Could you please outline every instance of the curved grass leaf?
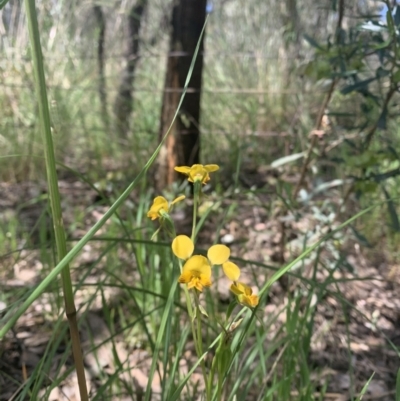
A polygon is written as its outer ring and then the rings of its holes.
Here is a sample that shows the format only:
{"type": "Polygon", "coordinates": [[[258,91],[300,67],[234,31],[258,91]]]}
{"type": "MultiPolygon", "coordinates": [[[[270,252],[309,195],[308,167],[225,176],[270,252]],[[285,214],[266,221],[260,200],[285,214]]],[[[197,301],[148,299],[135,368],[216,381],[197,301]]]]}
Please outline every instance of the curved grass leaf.
{"type": "Polygon", "coordinates": [[[385,187],[382,184],[382,190],[384,194],[387,204],[388,212],[390,217],[391,223],[390,225],[393,230],[397,232],[400,232],[400,225],[399,218],[397,213],[395,204],[391,198],[385,187]]]}
{"type": "Polygon", "coordinates": [[[356,401],[361,401],[367,390],[369,386],[369,385],[373,378],[375,373],[373,373],[367,382],[363,387],[360,393],[356,399],[356,401]]]}
{"type": "Polygon", "coordinates": [[[0,0],[0,10],[7,4],[9,0],[0,0]]]}

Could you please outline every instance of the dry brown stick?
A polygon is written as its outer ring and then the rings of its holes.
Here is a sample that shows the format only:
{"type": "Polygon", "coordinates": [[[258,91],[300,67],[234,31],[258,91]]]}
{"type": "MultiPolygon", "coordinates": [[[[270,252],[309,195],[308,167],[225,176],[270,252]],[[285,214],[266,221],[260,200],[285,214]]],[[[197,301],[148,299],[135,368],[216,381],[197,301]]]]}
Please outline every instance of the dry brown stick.
{"type": "MultiPolygon", "coordinates": [[[[300,177],[298,181],[293,194],[293,198],[295,199],[300,189],[304,182],[305,177],[311,158],[311,156],[318,139],[318,135],[313,135],[310,146],[307,153],[305,160],[302,166],[300,177]]],[[[327,107],[331,99],[334,89],[338,80],[334,79],[331,83],[328,93],[323,103],[320,108],[316,123],[316,130],[321,129],[322,122],[326,107],[327,107]]]]}
{"type": "MultiPolygon", "coordinates": [[[[293,195],[293,199],[296,199],[298,193],[300,189],[304,182],[305,177],[311,158],[312,153],[317,142],[318,136],[313,135],[310,146],[307,153],[305,160],[302,166],[301,173],[299,180],[295,188],[293,195]]],[[[317,131],[321,129],[322,122],[325,111],[332,97],[333,92],[335,87],[337,83],[337,78],[332,80],[332,81],[327,95],[319,111],[315,126],[317,131]]],[[[344,0],[340,0],[338,7],[338,20],[335,35],[336,39],[336,43],[339,43],[339,38],[340,32],[342,25],[344,13],[344,0]]]]}

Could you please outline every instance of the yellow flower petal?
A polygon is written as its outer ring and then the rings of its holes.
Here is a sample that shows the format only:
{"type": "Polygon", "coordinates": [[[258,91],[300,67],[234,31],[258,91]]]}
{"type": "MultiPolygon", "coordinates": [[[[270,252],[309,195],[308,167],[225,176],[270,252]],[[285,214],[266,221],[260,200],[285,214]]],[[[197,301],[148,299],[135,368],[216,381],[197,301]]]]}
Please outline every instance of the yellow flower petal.
{"type": "Polygon", "coordinates": [[[180,201],[184,199],[185,199],[185,195],[182,195],[178,197],[171,202],[171,206],[180,201]]]}
{"type": "Polygon", "coordinates": [[[201,277],[200,276],[200,275],[204,275],[210,278],[211,278],[211,268],[208,261],[204,256],[199,255],[195,255],[189,258],[183,267],[183,268],[182,272],[191,271],[193,276],[201,277]]]}
{"type": "Polygon", "coordinates": [[[239,295],[243,294],[243,292],[240,287],[240,283],[233,283],[230,287],[231,292],[232,292],[236,295],[238,296],[239,295]]]}
{"type": "Polygon", "coordinates": [[[241,273],[239,268],[235,263],[228,261],[224,263],[223,264],[222,266],[225,274],[231,281],[235,281],[236,282],[239,278],[241,273]]]}
{"type": "Polygon", "coordinates": [[[191,256],[194,250],[194,245],[192,241],[188,236],[184,235],[178,235],[173,241],[171,246],[173,252],[178,258],[186,260],[187,259],[191,256]]]}
{"type": "Polygon", "coordinates": [[[164,209],[168,210],[168,201],[162,196],[158,196],[155,198],[154,199],[152,207],[159,208],[166,208],[164,209]]]}
{"type": "Polygon", "coordinates": [[[218,244],[219,245],[214,245],[209,248],[207,255],[212,265],[219,265],[225,263],[229,258],[230,254],[230,250],[227,246],[218,244]]]}
{"type": "Polygon", "coordinates": [[[259,299],[257,295],[245,295],[243,294],[238,296],[238,301],[245,306],[252,308],[256,307],[258,305],[259,301],[259,299]]]}
{"type": "Polygon", "coordinates": [[[196,164],[191,167],[189,175],[189,180],[193,182],[197,181],[201,181],[203,183],[207,182],[210,178],[208,173],[204,166],[200,164],[196,164]]]}
{"type": "Polygon", "coordinates": [[[163,197],[159,196],[155,198],[151,207],[147,214],[147,216],[153,220],[160,217],[160,211],[163,210],[168,213],[169,207],[167,200],[163,197]]]}
{"type": "Polygon", "coordinates": [[[202,279],[194,276],[188,284],[188,289],[195,288],[199,291],[202,292],[204,286],[209,286],[211,285],[211,281],[209,280],[208,280],[205,282],[202,281],[202,279]]]}
{"type": "Polygon", "coordinates": [[[188,283],[190,282],[192,278],[192,274],[191,271],[187,270],[189,271],[185,271],[179,276],[178,281],[180,283],[188,283]]]}
{"type": "Polygon", "coordinates": [[[205,165],[204,167],[207,172],[213,172],[219,170],[219,166],[215,164],[208,164],[210,165],[205,165]]]}
{"type": "Polygon", "coordinates": [[[211,277],[206,276],[208,275],[202,274],[201,273],[200,280],[202,284],[202,285],[206,287],[211,286],[212,282],[211,284],[211,277]]]}
{"type": "Polygon", "coordinates": [[[175,167],[174,170],[181,173],[188,175],[190,173],[191,167],[183,166],[177,166],[179,167],[175,167]]]}
{"type": "Polygon", "coordinates": [[[199,291],[202,292],[203,288],[211,285],[211,280],[207,278],[197,277],[192,277],[189,283],[188,284],[188,289],[195,288],[199,291]]]}
{"type": "Polygon", "coordinates": [[[183,268],[182,273],[178,280],[181,283],[187,283],[188,289],[195,288],[201,292],[203,288],[211,285],[211,268],[206,258],[200,255],[195,255],[188,260],[185,264],[183,268]]]}
{"type": "Polygon", "coordinates": [[[239,282],[236,282],[231,285],[230,290],[236,295],[252,295],[252,288],[243,283],[239,282]]]}
{"type": "Polygon", "coordinates": [[[195,277],[191,277],[191,278],[187,285],[188,285],[188,289],[194,288],[198,288],[199,285],[201,287],[200,291],[202,291],[201,283],[199,283],[199,279],[195,277]]]}
{"type": "Polygon", "coordinates": [[[259,297],[257,295],[253,295],[253,293],[252,288],[243,283],[237,282],[235,282],[235,283],[231,285],[230,290],[236,295],[237,295],[238,302],[243,305],[248,307],[253,308],[258,305],[259,301],[259,297]]]}

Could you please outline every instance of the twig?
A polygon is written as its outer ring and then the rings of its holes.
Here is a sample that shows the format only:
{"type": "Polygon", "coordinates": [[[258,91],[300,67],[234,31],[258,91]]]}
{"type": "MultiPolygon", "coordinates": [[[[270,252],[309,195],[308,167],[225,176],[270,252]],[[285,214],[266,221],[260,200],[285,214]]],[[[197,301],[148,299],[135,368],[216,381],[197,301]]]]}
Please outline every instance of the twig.
{"type": "MultiPolygon", "coordinates": [[[[299,191],[304,182],[305,177],[311,158],[311,156],[319,136],[313,135],[313,137],[304,162],[301,171],[300,177],[293,194],[293,199],[296,199],[299,191]]],[[[332,81],[327,95],[319,111],[315,126],[317,131],[321,129],[322,122],[325,111],[332,97],[333,92],[338,80],[335,77],[332,81]]],[[[338,20],[336,28],[336,43],[339,43],[339,37],[343,19],[344,13],[344,0],[340,0],[338,7],[338,20]]]]}
{"type": "Polygon", "coordinates": [[[368,149],[375,133],[377,132],[378,126],[380,120],[387,111],[387,108],[390,101],[397,89],[397,85],[392,85],[386,96],[382,109],[381,113],[380,113],[379,117],[375,123],[370,129],[366,136],[364,150],[368,149]]]}
{"type": "MultiPolygon", "coordinates": [[[[319,136],[313,135],[310,146],[307,153],[305,160],[302,166],[300,177],[295,188],[293,195],[293,199],[296,199],[299,191],[304,182],[305,177],[311,158],[311,156],[319,136]]],[[[338,80],[334,79],[331,83],[328,93],[319,111],[316,124],[316,130],[321,129],[322,122],[325,111],[331,99],[334,89],[338,80]]]]}

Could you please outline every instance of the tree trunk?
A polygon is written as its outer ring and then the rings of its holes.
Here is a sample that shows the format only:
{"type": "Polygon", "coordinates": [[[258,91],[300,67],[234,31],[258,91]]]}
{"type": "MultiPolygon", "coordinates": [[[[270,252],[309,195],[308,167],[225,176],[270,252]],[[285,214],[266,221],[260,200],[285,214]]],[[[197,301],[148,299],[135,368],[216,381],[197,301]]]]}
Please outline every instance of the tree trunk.
{"type": "Polygon", "coordinates": [[[290,31],[292,35],[291,40],[287,43],[287,47],[290,48],[290,44],[294,44],[294,55],[297,59],[300,53],[302,32],[302,26],[300,16],[298,11],[298,7],[297,0],[285,0],[286,7],[286,11],[289,21],[290,27],[290,31]]]}
{"type": "Polygon", "coordinates": [[[128,39],[128,47],[126,57],[126,67],[123,72],[121,81],[114,106],[114,112],[116,119],[116,128],[120,138],[126,138],[129,131],[129,119],[133,109],[133,92],[134,74],[139,57],[139,35],[142,18],[147,6],[147,0],[138,0],[135,5],[131,8],[128,19],[128,28],[129,32],[128,39]]]}
{"type": "MultiPolygon", "coordinates": [[[[190,66],[206,17],[206,0],[177,0],[173,7],[171,23],[172,27],[163,100],[159,136],[161,140],[167,131],[175,114],[189,70],[190,66]]],[[[157,177],[157,187],[161,189],[173,182],[176,178],[174,167],[178,165],[191,165],[199,162],[200,142],[199,122],[200,118],[200,103],[203,61],[203,37],[188,86],[188,91],[183,102],[177,119],[159,155],[157,177]]]]}
{"type": "Polygon", "coordinates": [[[104,50],[106,26],[104,15],[101,6],[95,5],[93,8],[94,14],[97,21],[99,27],[98,40],[97,52],[98,68],[99,78],[98,87],[101,107],[101,111],[104,127],[107,133],[109,130],[109,122],[107,106],[107,93],[106,89],[105,68],[105,61],[104,50]]]}

